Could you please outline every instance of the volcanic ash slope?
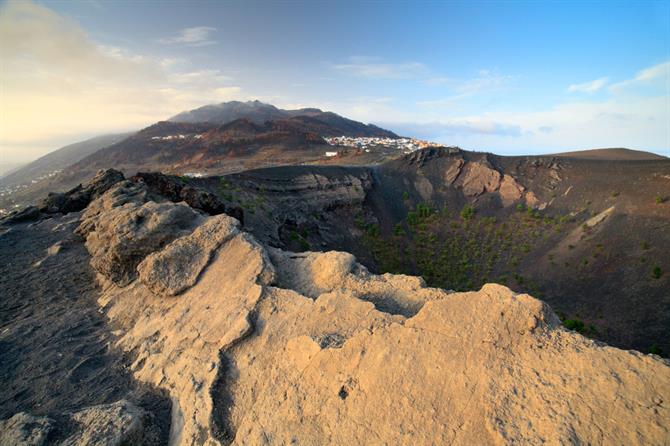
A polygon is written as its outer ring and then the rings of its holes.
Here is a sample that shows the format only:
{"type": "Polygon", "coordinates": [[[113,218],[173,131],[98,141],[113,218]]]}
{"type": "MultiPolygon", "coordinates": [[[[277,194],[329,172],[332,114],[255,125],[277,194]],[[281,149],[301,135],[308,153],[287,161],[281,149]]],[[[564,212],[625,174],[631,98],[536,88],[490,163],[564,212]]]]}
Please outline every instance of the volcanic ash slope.
{"type": "Polygon", "coordinates": [[[668,444],[670,440],[670,366],[657,356],[610,348],[562,328],[554,313],[541,301],[493,283],[476,292],[454,293],[426,287],[421,279],[407,276],[371,274],[348,253],[336,252],[296,254],[262,246],[227,215],[205,217],[181,203],[149,201],[139,186],[122,181],[88,206],[80,227],[104,290],[99,302],[114,326],[121,328],[117,346],[134,354],[133,372],[137,378],[167,390],[173,401],[171,443],[185,445],[216,444],[481,444],[668,444]]]}

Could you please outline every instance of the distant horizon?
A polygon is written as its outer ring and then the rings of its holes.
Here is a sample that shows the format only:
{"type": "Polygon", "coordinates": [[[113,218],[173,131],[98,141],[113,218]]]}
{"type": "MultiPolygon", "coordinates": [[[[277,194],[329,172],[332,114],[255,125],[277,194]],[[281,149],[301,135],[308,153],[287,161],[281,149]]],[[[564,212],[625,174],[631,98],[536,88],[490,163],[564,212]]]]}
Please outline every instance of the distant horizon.
{"type": "MultiPolygon", "coordinates": [[[[646,152],[670,158],[670,150],[614,146],[610,147],[548,148],[537,148],[530,149],[516,148],[505,150],[499,150],[481,147],[469,147],[450,141],[443,141],[432,139],[428,136],[406,134],[395,129],[395,125],[402,126],[406,123],[363,122],[367,124],[372,124],[394,132],[399,136],[434,142],[448,146],[455,146],[467,151],[491,153],[500,156],[538,156],[592,150],[623,149],[646,152]]],[[[4,159],[0,159],[0,177],[14,170],[29,164],[47,155],[65,147],[102,136],[136,132],[162,121],[166,121],[177,114],[173,114],[139,128],[105,132],[76,138],[38,156],[15,161],[4,162],[4,159]],[[10,169],[4,166],[11,166],[10,169]]],[[[252,102],[256,101],[275,106],[277,105],[255,99],[239,101],[235,100],[204,104],[185,111],[193,110],[202,107],[224,104],[228,102],[252,102]]],[[[299,108],[318,108],[320,107],[306,105],[299,108]]]]}
{"type": "Polygon", "coordinates": [[[504,154],[572,150],[584,147],[630,147],[670,156],[670,2],[649,0],[608,2],[456,1],[415,4],[398,1],[379,3],[347,0],[331,3],[305,1],[204,1],[66,2],[55,0],[6,0],[0,3],[0,49],[3,59],[0,83],[0,160],[7,162],[26,161],[87,137],[143,127],[171,115],[214,102],[256,99],[284,108],[318,107],[361,122],[393,127],[393,131],[439,142],[504,154]]]}

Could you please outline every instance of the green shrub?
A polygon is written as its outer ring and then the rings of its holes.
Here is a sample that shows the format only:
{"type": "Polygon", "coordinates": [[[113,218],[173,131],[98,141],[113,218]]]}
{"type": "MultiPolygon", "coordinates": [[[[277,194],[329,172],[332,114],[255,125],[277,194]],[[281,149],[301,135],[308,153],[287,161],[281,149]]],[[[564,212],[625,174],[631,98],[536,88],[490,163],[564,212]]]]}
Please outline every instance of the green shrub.
{"type": "Polygon", "coordinates": [[[380,234],[380,230],[379,225],[373,224],[369,224],[366,230],[368,235],[372,237],[378,237],[380,234]]]}
{"type": "Polygon", "coordinates": [[[462,209],[460,213],[461,218],[465,220],[469,220],[473,218],[476,212],[475,208],[473,206],[469,205],[465,205],[462,209]]]}
{"type": "Polygon", "coordinates": [[[405,231],[403,226],[402,223],[397,223],[394,227],[394,235],[399,236],[405,235],[405,231]]]}
{"type": "Polygon", "coordinates": [[[658,346],[659,345],[655,343],[651,345],[648,350],[648,353],[653,354],[655,354],[661,356],[663,353],[662,349],[658,346]]]}
{"type": "Polygon", "coordinates": [[[659,279],[662,275],[663,273],[661,268],[659,267],[661,266],[655,266],[652,271],[652,275],[655,279],[659,279]]]}
{"type": "Polygon", "coordinates": [[[614,199],[615,198],[619,196],[619,192],[617,191],[614,192],[612,192],[611,195],[614,199]]]}
{"type": "Polygon", "coordinates": [[[661,204],[668,200],[668,198],[659,195],[655,197],[655,201],[657,204],[661,204]]]}
{"type": "Polygon", "coordinates": [[[520,203],[516,206],[517,211],[522,212],[526,209],[525,208],[524,204],[520,203]]]}
{"type": "Polygon", "coordinates": [[[404,191],[402,195],[402,199],[405,200],[409,200],[409,193],[406,191],[404,191]]]}
{"type": "Polygon", "coordinates": [[[416,212],[417,212],[419,217],[422,218],[426,218],[430,216],[432,212],[432,210],[431,206],[425,203],[420,203],[417,205],[416,212]]]}
{"type": "Polygon", "coordinates": [[[415,226],[418,222],[418,216],[416,212],[414,211],[409,211],[407,214],[407,221],[410,226],[415,226]]]}
{"type": "Polygon", "coordinates": [[[584,322],[578,319],[567,319],[563,321],[563,325],[567,328],[574,331],[581,333],[585,331],[585,326],[584,322]]]}
{"type": "Polygon", "coordinates": [[[641,244],[643,250],[649,250],[650,248],[650,244],[646,241],[642,242],[642,246],[641,244]]]}

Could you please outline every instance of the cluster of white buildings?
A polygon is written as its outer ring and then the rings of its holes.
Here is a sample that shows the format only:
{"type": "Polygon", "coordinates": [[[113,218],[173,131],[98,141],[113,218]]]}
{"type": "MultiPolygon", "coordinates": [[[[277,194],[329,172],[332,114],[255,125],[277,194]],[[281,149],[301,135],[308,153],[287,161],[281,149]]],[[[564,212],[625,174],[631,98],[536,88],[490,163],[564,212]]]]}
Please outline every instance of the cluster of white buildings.
{"type": "Polygon", "coordinates": [[[202,134],[176,134],[178,135],[157,136],[151,137],[151,140],[168,140],[185,139],[189,138],[198,139],[202,138],[202,134]]]}
{"type": "MultiPolygon", "coordinates": [[[[400,150],[404,153],[409,153],[426,147],[439,146],[440,144],[430,142],[411,138],[403,138],[367,137],[360,137],[339,136],[335,137],[326,137],[324,138],[328,144],[335,146],[358,148],[367,152],[373,152],[382,149],[400,150]]],[[[327,156],[335,156],[327,154],[338,152],[326,152],[327,156]]]]}
{"type": "Polygon", "coordinates": [[[0,197],[6,197],[11,195],[21,190],[29,187],[30,185],[35,184],[45,179],[54,177],[62,171],[59,169],[43,175],[33,179],[28,182],[0,188],[0,197]]]}

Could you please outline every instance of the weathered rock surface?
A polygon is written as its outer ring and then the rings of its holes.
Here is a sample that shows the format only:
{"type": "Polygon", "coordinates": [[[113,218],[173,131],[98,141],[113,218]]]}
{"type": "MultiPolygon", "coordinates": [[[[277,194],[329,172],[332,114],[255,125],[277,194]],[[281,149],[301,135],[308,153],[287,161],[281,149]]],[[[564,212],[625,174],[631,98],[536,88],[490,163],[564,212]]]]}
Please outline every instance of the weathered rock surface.
{"type": "Polygon", "coordinates": [[[139,264],[138,269],[140,280],[156,294],[175,295],[194,285],[203,269],[207,266],[214,251],[223,243],[239,233],[237,220],[225,215],[219,215],[209,219],[190,234],[177,239],[160,251],[149,255],[139,264]]]}
{"type": "Polygon", "coordinates": [[[39,205],[40,211],[48,214],[77,212],[85,208],[94,199],[100,196],[118,182],[125,179],[122,173],[113,169],[100,170],[96,175],[86,186],[80,185],[64,193],[50,193],[39,205]]]}
{"type": "MultiPolygon", "coordinates": [[[[563,328],[554,313],[542,302],[499,285],[485,285],[479,292],[455,293],[425,287],[421,278],[371,274],[349,254],[338,252],[295,254],[262,246],[249,235],[238,231],[232,219],[222,216],[190,221],[200,227],[167,245],[155,244],[140,268],[140,277],[123,289],[102,273],[103,294],[99,301],[113,324],[122,328],[117,346],[136,355],[131,368],[137,378],[167,390],[173,400],[171,443],[187,445],[232,444],[665,444],[670,436],[670,365],[659,357],[610,348],[563,328]],[[186,272],[173,280],[168,276],[181,270],[186,272]]],[[[172,212],[151,202],[140,205],[127,204],[98,213],[95,229],[87,233],[94,247],[100,221],[112,221],[126,228],[135,216],[130,210],[144,209],[144,220],[161,219],[152,213],[172,212]]],[[[110,263],[119,257],[107,256],[110,263]]]]}
{"type": "Polygon", "coordinates": [[[33,206],[28,206],[23,209],[11,213],[1,220],[2,224],[7,225],[37,220],[40,216],[40,211],[37,207],[33,206]]]}
{"type": "Polygon", "coordinates": [[[46,444],[48,435],[53,428],[53,421],[45,417],[36,417],[26,413],[20,412],[8,419],[0,421],[0,445],[25,446],[41,446],[46,444]]]}
{"type": "MultiPolygon", "coordinates": [[[[73,427],[67,438],[57,441],[57,444],[64,446],[119,446],[141,444],[143,437],[143,412],[125,399],[114,403],[90,407],[71,414],[67,414],[68,421],[73,427]]],[[[0,444],[10,446],[40,446],[53,443],[48,434],[55,430],[56,422],[46,417],[36,417],[22,412],[15,415],[11,418],[0,422],[0,444]]]]}
{"type": "Polygon", "coordinates": [[[501,179],[501,174],[496,170],[488,166],[482,162],[469,162],[463,167],[462,172],[455,184],[461,186],[465,195],[470,197],[479,195],[485,192],[491,192],[495,191],[499,188],[501,179]]]}
{"type": "Polygon", "coordinates": [[[230,215],[237,217],[241,220],[242,211],[239,207],[227,206],[215,195],[205,190],[195,187],[187,185],[183,185],[177,177],[172,177],[159,173],[144,173],[140,172],[131,179],[136,182],[145,184],[149,191],[166,198],[174,202],[179,202],[183,201],[193,208],[201,210],[210,215],[217,215],[225,212],[230,215]]]}
{"type": "Polygon", "coordinates": [[[176,239],[191,232],[202,219],[201,215],[184,203],[158,203],[151,201],[140,204],[145,198],[141,186],[125,183],[121,183],[104,194],[82,215],[82,222],[77,232],[86,237],[86,246],[92,256],[91,264],[94,269],[118,285],[125,286],[137,277],[137,266],[148,255],[176,239]],[[125,196],[123,192],[127,190],[130,194],[125,196]]]}
{"type": "Polygon", "coordinates": [[[142,411],[128,401],[122,400],[111,404],[95,406],[74,413],[71,418],[76,424],[75,432],[61,443],[64,446],[85,446],[89,445],[110,446],[120,446],[137,444],[141,443],[143,435],[142,411]]]}

